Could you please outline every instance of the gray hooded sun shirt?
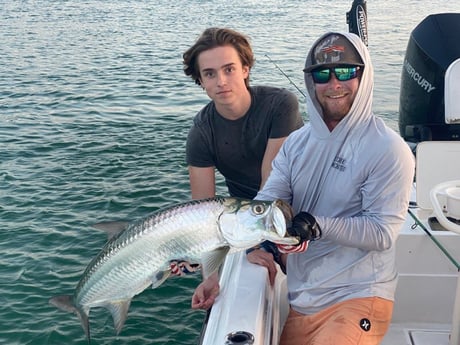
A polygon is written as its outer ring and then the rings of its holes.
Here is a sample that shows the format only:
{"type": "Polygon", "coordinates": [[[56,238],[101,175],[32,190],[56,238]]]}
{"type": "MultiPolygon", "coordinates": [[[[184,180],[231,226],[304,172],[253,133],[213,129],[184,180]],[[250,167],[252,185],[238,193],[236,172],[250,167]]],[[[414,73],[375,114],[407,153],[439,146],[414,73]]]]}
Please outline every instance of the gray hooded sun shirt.
{"type": "MultiPolygon", "coordinates": [[[[287,264],[287,278],[290,303],[294,310],[304,314],[313,314],[336,303],[353,298],[371,297],[375,296],[393,300],[397,277],[395,266],[395,242],[406,217],[411,186],[414,174],[414,158],[408,146],[397,133],[385,125],[383,121],[372,113],[373,83],[373,68],[367,48],[355,34],[341,33],[355,46],[365,65],[356,97],[348,114],[330,132],[323,120],[321,108],[315,97],[315,87],[310,73],[305,73],[305,82],[308,90],[307,105],[309,123],[291,134],[287,139],[273,162],[273,169],[268,180],[256,198],[260,200],[269,200],[280,198],[290,203],[296,213],[303,211],[311,213],[316,219],[322,230],[322,238],[310,243],[306,253],[289,254],[287,264]]],[[[307,65],[311,65],[312,49],[307,57],[307,65]]]]}

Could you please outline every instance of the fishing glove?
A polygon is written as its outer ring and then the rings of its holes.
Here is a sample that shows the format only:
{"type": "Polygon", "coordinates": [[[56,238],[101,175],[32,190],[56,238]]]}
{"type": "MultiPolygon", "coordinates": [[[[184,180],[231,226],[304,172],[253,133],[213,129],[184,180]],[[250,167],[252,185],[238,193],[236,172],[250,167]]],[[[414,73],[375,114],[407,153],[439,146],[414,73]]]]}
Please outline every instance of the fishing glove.
{"type": "Polygon", "coordinates": [[[252,247],[245,252],[248,254],[256,249],[262,249],[272,254],[275,260],[280,266],[283,272],[286,273],[285,268],[282,262],[281,254],[298,253],[305,252],[310,241],[314,241],[321,238],[322,232],[314,217],[310,214],[306,212],[301,212],[292,219],[291,226],[286,227],[289,235],[297,237],[299,240],[299,244],[295,245],[288,245],[276,244],[269,241],[265,241],[258,246],[252,247]]]}
{"type": "Polygon", "coordinates": [[[310,214],[306,212],[300,212],[293,218],[291,226],[286,229],[289,235],[297,237],[299,240],[299,244],[295,245],[287,245],[277,244],[278,250],[282,253],[300,253],[306,251],[309,241],[313,241],[317,240],[321,238],[322,232],[314,217],[310,214]]]}

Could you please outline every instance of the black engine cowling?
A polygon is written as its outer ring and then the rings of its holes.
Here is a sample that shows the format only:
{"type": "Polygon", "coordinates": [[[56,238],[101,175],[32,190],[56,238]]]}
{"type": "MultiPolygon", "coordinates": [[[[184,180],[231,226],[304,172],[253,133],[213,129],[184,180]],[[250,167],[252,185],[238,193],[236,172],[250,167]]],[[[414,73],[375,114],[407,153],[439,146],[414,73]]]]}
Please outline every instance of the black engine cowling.
{"type": "MultiPolygon", "coordinates": [[[[402,72],[401,83],[399,117],[399,128],[401,136],[407,141],[417,143],[421,141],[436,140],[460,140],[460,124],[452,123],[446,123],[445,116],[445,79],[446,71],[452,63],[460,58],[460,13],[445,13],[431,15],[425,18],[412,32],[407,48],[402,72]]],[[[460,94],[457,99],[460,103],[460,94]]]]}

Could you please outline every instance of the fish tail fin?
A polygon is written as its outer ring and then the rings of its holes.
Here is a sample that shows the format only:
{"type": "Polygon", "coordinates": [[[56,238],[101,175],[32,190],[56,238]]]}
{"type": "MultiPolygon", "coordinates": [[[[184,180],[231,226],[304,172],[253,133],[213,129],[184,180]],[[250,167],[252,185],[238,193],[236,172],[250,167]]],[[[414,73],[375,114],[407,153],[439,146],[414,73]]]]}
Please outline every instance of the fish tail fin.
{"type": "Polygon", "coordinates": [[[53,297],[49,300],[49,303],[64,311],[71,312],[76,314],[80,320],[88,341],[88,344],[90,344],[90,338],[89,317],[89,313],[76,307],[73,301],[73,297],[69,295],[61,295],[53,297]]]}
{"type": "Polygon", "coordinates": [[[118,335],[123,327],[127,317],[128,310],[130,306],[131,301],[130,299],[128,300],[124,300],[116,302],[113,302],[107,305],[106,307],[110,312],[112,316],[117,336],[118,335]]]}

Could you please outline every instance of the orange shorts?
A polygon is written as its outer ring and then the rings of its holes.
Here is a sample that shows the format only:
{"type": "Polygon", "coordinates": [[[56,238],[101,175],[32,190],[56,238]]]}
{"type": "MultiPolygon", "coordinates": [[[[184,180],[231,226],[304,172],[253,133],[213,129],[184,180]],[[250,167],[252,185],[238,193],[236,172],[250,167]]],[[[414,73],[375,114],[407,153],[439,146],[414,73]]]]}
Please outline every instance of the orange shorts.
{"type": "Polygon", "coordinates": [[[306,315],[298,313],[291,308],[281,336],[280,345],[378,345],[382,340],[389,327],[391,320],[393,308],[393,301],[377,297],[371,297],[369,298],[357,298],[338,303],[315,314],[311,315],[306,315]]]}

